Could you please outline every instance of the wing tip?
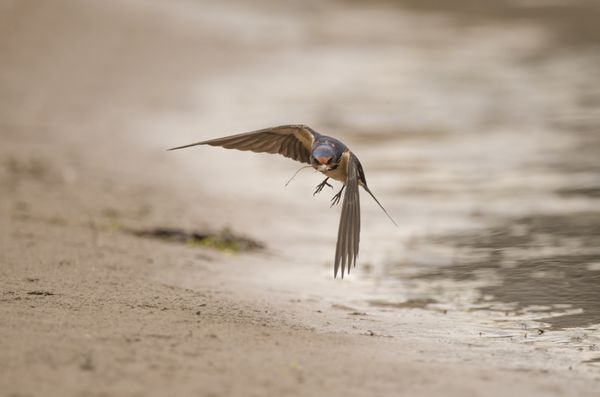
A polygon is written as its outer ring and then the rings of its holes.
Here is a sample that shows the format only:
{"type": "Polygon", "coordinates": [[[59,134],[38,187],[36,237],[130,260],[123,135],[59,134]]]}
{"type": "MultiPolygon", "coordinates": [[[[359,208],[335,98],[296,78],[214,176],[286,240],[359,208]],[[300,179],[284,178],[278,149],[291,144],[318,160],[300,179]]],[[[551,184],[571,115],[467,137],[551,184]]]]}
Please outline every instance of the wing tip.
{"type": "Polygon", "coordinates": [[[202,141],[204,142],[199,142],[185,145],[171,148],[169,149],[167,149],[167,151],[171,151],[175,150],[182,149],[194,146],[205,144],[206,142],[202,141]]]}

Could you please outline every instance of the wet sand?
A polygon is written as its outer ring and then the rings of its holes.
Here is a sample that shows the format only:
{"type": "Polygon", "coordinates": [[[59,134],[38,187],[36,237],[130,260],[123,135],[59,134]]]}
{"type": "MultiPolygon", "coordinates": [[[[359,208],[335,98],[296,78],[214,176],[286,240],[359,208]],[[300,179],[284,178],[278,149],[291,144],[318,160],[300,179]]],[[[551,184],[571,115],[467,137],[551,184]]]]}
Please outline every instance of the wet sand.
{"type": "Polygon", "coordinates": [[[598,314],[595,302],[598,268],[597,189],[596,89],[597,59],[586,47],[561,47],[559,57],[550,52],[548,26],[515,20],[459,22],[446,10],[403,9],[397,4],[315,3],[220,3],[103,2],[96,5],[61,0],[50,5],[9,1],[1,6],[0,141],[0,390],[7,396],[68,395],[482,395],[594,396],[600,383],[598,314]],[[363,229],[358,267],[345,280],[331,278],[339,209],[329,209],[329,193],[311,197],[320,176],[305,170],[287,187],[282,186],[298,166],[284,159],[208,148],[175,153],[164,149],[195,140],[289,122],[306,122],[347,142],[360,156],[372,188],[402,226],[397,231],[374,204],[363,198],[363,229]],[[216,233],[226,228],[264,244],[265,248],[246,252],[135,236],[130,231],[167,228],[216,233]],[[553,300],[555,285],[544,281],[558,282],[568,298],[553,300]],[[559,257],[572,269],[565,275],[559,257]]]}

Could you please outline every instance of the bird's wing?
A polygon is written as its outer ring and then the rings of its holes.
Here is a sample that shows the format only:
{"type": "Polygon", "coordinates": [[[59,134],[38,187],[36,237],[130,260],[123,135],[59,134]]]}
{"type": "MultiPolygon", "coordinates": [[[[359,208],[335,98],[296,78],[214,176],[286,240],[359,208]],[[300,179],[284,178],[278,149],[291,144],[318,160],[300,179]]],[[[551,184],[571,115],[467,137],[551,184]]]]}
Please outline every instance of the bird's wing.
{"type": "Polygon", "coordinates": [[[343,278],[347,264],[349,274],[351,265],[355,266],[357,256],[359,251],[360,229],[360,208],[359,185],[359,163],[357,158],[352,153],[348,152],[349,157],[347,167],[346,191],[345,191],[338,233],[334,267],[334,278],[336,276],[341,263],[341,274],[343,278]]]}
{"type": "Polygon", "coordinates": [[[275,127],[204,141],[173,148],[168,150],[173,150],[185,148],[198,145],[203,145],[220,146],[229,149],[233,149],[263,153],[280,154],[286,157],[305,163],[310,163],[310,155],[313,143],[319,135],[316,131],[305,125],[283,125],[275,127]]]}

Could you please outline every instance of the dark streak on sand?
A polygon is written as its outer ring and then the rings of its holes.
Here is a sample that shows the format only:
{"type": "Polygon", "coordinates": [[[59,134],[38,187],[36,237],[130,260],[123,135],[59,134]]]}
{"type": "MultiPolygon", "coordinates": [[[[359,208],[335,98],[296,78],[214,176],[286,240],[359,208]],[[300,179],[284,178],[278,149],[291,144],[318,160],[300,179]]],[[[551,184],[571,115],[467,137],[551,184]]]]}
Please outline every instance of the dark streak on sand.
{"type": "Polygon", "coordinates": [[[190,231],[174,228],[157,227],[155,228],[140,230],[129,230],[129,233],[139,237],[153,238],[171,242],[184,244],[195,247],[213,248],[221,251],[232,252],[240,252],[260,250],[265,248],[264,244],[250,238],[238,235],[228,229],[224,229],[216,233],[212,232],[190,231]]]}

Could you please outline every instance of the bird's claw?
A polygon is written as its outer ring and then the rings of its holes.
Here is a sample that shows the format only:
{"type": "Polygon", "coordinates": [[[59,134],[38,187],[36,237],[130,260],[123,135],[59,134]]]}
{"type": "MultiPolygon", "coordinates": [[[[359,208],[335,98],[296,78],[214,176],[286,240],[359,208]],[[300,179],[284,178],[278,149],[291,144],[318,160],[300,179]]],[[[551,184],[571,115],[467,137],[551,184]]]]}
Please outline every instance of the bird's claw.
{"type": "Polygon", "coordinates": [[[316,186],[316,189],[314,193],[313,192],[313,196],[321,192],[322,190],[325,186],[330,186],[328,187],[333,188],[333,186],[327,182],[328,178],[323,181],[323,182],[316,186]]]}
{"type": "Polygon", "coordinates": [[[342,190],[335,195],[333,197],[331,200],[332,204],[331,204],[330,208],[339,203],[342,194],[342,190]]]}

